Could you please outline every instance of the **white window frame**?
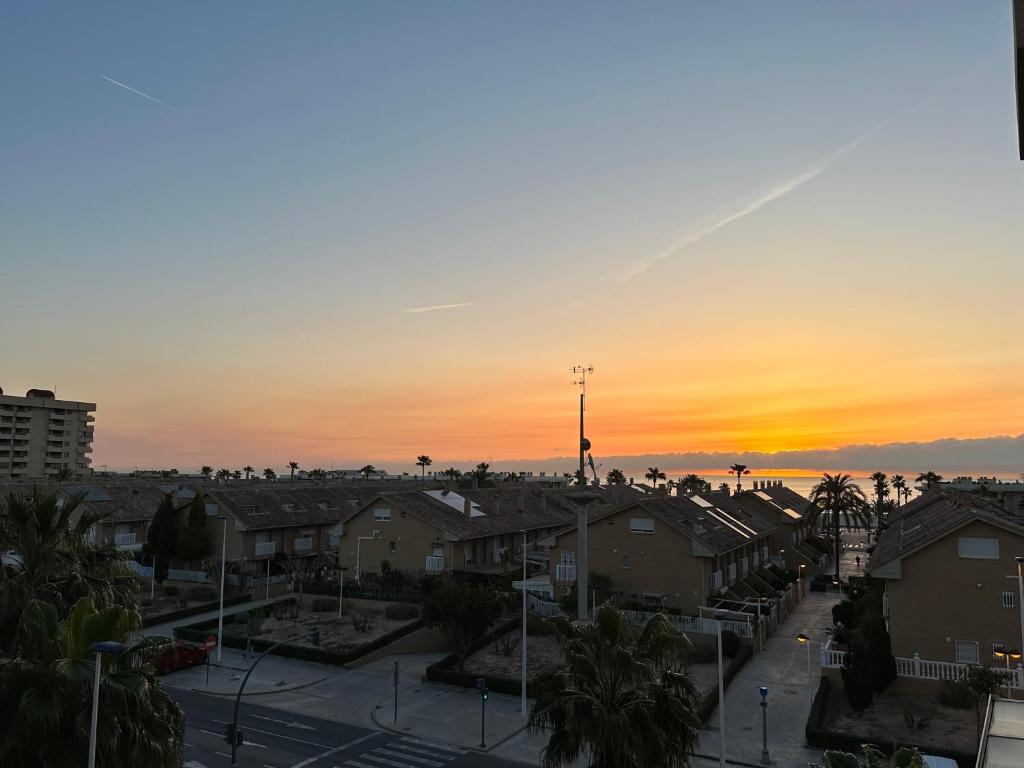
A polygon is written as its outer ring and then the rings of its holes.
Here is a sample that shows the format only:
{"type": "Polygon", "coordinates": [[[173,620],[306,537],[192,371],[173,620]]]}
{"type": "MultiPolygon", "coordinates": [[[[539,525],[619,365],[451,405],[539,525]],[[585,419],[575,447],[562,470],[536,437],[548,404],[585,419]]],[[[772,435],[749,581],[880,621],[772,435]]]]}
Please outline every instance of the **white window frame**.
{"type": "Polygon", "coordinates": [[[576,551],[561,550],[559,553],[559,564],[565,566],[576,566],[576,551]]]}
{"type": "Polygon", "coordinates": [[[630,518],[629,527],[631,533],[650,535],[655,533],[655,522],[653,518],[630,518]],[[649,523],[649,528],[647,527],[649,523]]]}
{"type": "Polygon", "coordinates": [[[1016,593],[1012,591],[1003,591],[1001,594],[1001,606],[1005,609],[1014,609],[1016,601],[1016,593]]]}
{"type": "Polygon", "coordinates": [[[631,561],[631,555],[627,553],[623,553],[621,557],[621,569],[631,569],[632,562],[631,561]]]}
{"type": "Polygon", "coordinates": [[[378,508],[374,508],[373,513],[373,520],[376,522],[390,522],[392,518],[392,509],[385,507],[380,507],[378,508]]]}
{"type": "Polygon", "coordinates": [[[955,660],[957,663],[980,664],[980,649],[979,642],[975,640],[955,640],[955,660]]]}
{"type": "Polygon", "coordinates": [[[958,537],[957,542],[958,556],[962,559],[974,559],[999,560],[999,539],[996,537],[958,537]],[[986,554],[981,553],[983,548],[982,542],[986,544],[994,543],[994,555],[990,551],[986,554]]]}

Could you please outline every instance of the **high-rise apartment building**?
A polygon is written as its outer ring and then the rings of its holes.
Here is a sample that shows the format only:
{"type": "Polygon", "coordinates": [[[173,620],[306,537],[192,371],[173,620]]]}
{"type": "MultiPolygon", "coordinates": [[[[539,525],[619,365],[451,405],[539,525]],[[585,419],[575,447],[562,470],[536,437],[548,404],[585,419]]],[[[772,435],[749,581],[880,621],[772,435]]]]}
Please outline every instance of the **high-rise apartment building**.
{"type": "Polygon", "coordinates": [[[0,478],[44,478],[54,476],[66,469],[72,476],[82,476],[90,473],[95,403],[58,400],[52,391],[33,389],[28,391],[25,397],[5,395],[0,388],[0,478]]]}

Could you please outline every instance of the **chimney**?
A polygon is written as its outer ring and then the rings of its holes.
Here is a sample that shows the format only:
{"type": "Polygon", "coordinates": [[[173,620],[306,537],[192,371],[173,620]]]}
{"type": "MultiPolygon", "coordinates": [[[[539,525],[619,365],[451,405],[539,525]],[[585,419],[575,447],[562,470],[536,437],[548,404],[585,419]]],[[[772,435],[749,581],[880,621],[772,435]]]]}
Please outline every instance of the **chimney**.
{"type": "Polygon", "coordinates": [[[464,496],[464,514],[467,518],[471,518],[472,502],[470,498],[464,496]]]}

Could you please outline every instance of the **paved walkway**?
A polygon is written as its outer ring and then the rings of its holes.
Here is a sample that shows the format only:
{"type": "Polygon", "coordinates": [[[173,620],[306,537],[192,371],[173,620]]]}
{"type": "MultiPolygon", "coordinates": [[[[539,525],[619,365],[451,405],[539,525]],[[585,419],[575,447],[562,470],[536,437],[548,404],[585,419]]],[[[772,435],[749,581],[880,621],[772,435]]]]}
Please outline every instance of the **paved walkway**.
{"type": "MultiPolygon", "coordinates": [[[[216,619],[220,611],[216,609],[164,624],[147,627],[138,632],[136,636],[162,636],[171,637],[175,627],[180,627],[212,619],[216,619]]],[[[292,597],[291,593],[287,593],[266,599],[260,599],[225,607],[224,612],[225,618],[259,607],[273,604],[282,600],[292,597]]],[[[214,628],[213,634],[217,634],[214,628]]]]}

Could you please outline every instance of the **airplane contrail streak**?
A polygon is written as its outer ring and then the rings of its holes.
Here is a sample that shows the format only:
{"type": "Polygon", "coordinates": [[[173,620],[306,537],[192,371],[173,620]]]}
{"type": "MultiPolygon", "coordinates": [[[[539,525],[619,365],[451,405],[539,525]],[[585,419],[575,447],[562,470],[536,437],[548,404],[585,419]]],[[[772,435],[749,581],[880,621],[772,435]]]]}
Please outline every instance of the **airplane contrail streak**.
{"type": "Polygon", "coordinates": [[[421,313],[453,309],[475,305],[475,302],[466,302],[464,303],[457,303],[404,309],[403,312],[408,313],[421,313]]]}
{"type": "Polygon", "coordinates": [[[172,111],[179,111],[170,105],[145,93],[104,75],[100,75],[103,79],[113,84],[143,97],[172,111]]]}

